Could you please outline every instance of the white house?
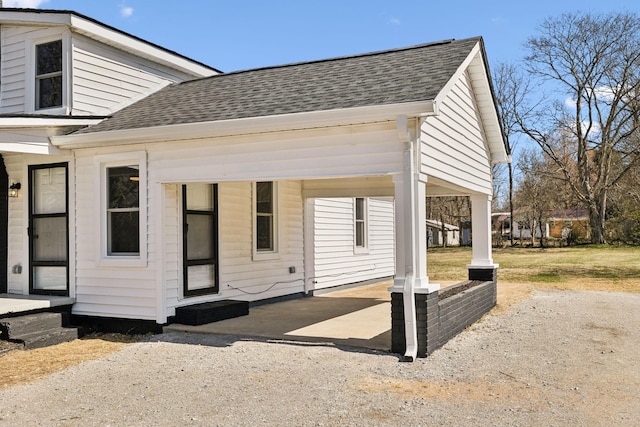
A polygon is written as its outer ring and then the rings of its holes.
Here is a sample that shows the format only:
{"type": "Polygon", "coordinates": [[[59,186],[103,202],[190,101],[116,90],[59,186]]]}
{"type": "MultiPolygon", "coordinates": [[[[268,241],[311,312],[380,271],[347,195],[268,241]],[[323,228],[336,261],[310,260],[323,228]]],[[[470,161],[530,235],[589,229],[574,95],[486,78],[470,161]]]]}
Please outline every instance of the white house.
{"type": "Polygon", "coordinates": [[[426,220],[427,232],[427,242],[428,246],[460,246],[460,231],[459,227],[454,225],[435,220],[428,219],[426,220]]]}
{"type": "Polygon", "coordinates": [[[180,307],[225,300],[255,301],[298,294],[341,283],[325,279],[351,270],[363,274],[372,263],[386,275],[395,273],[392,290],[404,315],[401,335],[409,361],[417,356],[419,331],[415,296],[432,294],[440,288],[427,278],[425,196],[470,195],[472,205],[473,247],[469,278],[496,278],[491,251],[491,164],[509,161],[494,103],[482,38],[451,40],[380,52],[224,74],[70,12],[2,10],[2,99],[18,86],[4,114],[0,148],[10,183],[21,183],[18,197],[8,199],[8,292],[68,295],[74,299],[73,315],[91,318],[134,320],[160,325],[171,321],[180,307]],[[347,247],[322,250],[320,241],[332,231],[321,222],[330,214],[341,210],[353,242],[347,247]],[[372,217],[390,218],[390,204],[384,200],[393,200],[393,224],[381,222],[381,239],[372,217]],[[18,58],[13,80],[5,75],[13,58],[18,58]],[[123,80],[122,75],[144,76],[145,84],[123,80]],[[126,96],[106,86],[128,87],[126,96]],[[132,61],[133,53],[147,61],[132,61]]]}

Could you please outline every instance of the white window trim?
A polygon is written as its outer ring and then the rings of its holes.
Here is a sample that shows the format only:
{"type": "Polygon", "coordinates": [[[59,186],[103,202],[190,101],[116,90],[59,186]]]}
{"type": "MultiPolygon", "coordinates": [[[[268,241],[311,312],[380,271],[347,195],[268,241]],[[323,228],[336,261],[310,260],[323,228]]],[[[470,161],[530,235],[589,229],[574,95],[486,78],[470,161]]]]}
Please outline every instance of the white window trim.
{"type": "Polygon", "coordinates": [[[354,231],[353,240],[353,248],[354,254],[368,254],[369,252],[369,198],[364,197],[357,197],[353,199],[353,233],[354,231]],[[363,199],[364,201],[363,205],[364,211],[364,237],[363,235],[364,245],[362,246],[357,246],[356,241],[356,234],[357,220],[356,216],[357,212],[356,206],[357,202],[357,199],[363,199]]]}
{"type": "Polygon", "coordinates": [[[71,62],[71,35],[69,31],[63,31],[58,30],[37,38],[30,38],[25,41],[26,45],[25,50],[26,81],[25,96],[25,113],[31,113],[62,115],[66,115],[70,114],[71,94],[71,73],[72,67],[71,62]],[[36,108],[36,46],[58,40],[62,40],[62,106],[49,108],[39,109],[36,108]]]}
{"type": "MultiPolygon", "coordinates": [[[[257,251],[257,205],[256,182],[252,182],[252,257],[253,261],[258,261],[280,259],[279,248],[279,244],[280,238],[279,234],[280,226],[280,208],[279,185],[278,181],[271,181],[273,184],[274,210],[273,214],[274,240],[273,244],[274,248],[272,251],[257,251]]],[[[260,182],[266,182],[271,180],[260,180],[260,182]]]]}
{"type": "Polygon", "coordinates": [[[100,217],[99,239],[97,239],[97,265],[108,267],[147,267],[147,261],[147,194],[148,190],[147,183],[147,164],[146,151],[133,152],[96,156],[94,160],[97,166],[97,181],[96,202],[100,217]],[[107,169],[113,167],[139,165],[139,231],[140,253],[136,255],[108,255],[108,239],[107,190],[107,169]]]}

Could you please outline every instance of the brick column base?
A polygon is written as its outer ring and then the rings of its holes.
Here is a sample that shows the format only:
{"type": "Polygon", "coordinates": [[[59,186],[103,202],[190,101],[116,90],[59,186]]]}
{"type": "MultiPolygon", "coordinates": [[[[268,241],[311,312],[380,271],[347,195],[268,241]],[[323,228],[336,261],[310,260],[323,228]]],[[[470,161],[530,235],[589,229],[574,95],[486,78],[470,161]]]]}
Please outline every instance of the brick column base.
{"type": "Polygon", "coordinates": [[[497,274],[498,268],[476,268],[470,267],[468,270],[468,274],[469,280],[478,281],[484,281],[482,282],[491,281],[497,284],[497,274]]]}
{"type": "MultiPolygon", "coordinates": [[[[418,357],[425,357],[439,347],[439,320],[438,291],[427,294],[415,294],[418,353],[418,357]]],[[[391,330],[392,340],[392,346],[391,350],[393,353],[404,354],[406,350],[405,323],[404,316],[403,293],[391,292],[391,306],[392,326],[391,330]]]]}

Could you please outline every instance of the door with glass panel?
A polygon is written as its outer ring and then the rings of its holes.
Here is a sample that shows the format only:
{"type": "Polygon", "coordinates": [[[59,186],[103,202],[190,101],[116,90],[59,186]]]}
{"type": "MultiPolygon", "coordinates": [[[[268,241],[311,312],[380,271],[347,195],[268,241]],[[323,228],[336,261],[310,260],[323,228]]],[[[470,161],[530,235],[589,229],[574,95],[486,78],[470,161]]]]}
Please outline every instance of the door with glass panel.
{"type": "Polygon", "coordinates": [[[184,296],[190,296],[217,293],[219,289],[218,276],[218,253],[217,184],[203,184],[202,183],[182,185],[183,237],[183,268],[184,296]]]}
{"type": "Polygon", "coordinates": [[[68,171],[66,162],[61,164],[30,166],[29,171],[29,275],[29,289],[31,294],[60,295],[68,295],[68,200],[67,191],[68,171]]]}

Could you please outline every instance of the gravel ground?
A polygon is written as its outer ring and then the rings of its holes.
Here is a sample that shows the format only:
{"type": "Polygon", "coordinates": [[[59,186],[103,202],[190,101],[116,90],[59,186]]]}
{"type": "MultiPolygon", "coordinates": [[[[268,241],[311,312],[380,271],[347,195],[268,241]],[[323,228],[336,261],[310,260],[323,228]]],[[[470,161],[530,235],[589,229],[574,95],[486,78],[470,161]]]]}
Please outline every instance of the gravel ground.
{"type": "Polygon", "coordinates": [[[152,337],[149,341],[132,344],[105,358],[81,364],[31,384],[13,387],[0,392],[0,426],[171,426],[288,425],[303,426],[368,425],[543,426],[634,426],[640,418],[640,327],[640,294],[573,291],[537,291],[530,300],[519,303],[508,314],[489,315],[430,356],[412,363],[401,363],[396,355],[328,345],[245,339],[232,336],[195,335],[172,333],[152,337]]]}

